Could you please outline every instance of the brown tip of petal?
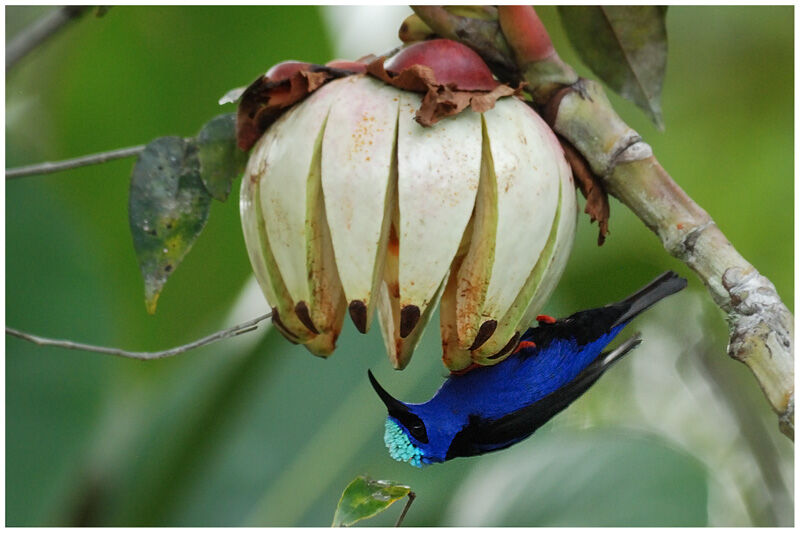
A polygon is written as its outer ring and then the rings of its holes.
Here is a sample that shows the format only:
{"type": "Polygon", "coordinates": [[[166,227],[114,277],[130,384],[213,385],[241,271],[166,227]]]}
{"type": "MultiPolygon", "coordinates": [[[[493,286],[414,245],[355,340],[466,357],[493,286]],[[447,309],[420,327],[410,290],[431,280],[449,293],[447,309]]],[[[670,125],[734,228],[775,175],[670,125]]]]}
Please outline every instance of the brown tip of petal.
{"type": "Polygon", "coordinates": [[[273,307],[272,310],[272,322],[274,326],[278,329],[287,340],[293,344],[299,344],[299,339],[288,330],[285,326],[280,319],[278,309],[273,307]]]}
{"type": "Polygon", "coordinates": [[[515,334],[503,348],[497,353],[487,357],[493,360],[501,357],[512,351],[514,347],[516,347],[519,342],[520,336],[520,332],[516,332],[515,334]]]}
{"type": "Polygon", "coordinates": [[[301,301],[296,304],[295,308],[295,312],[297,315],[299,320],[311,331],[316,334],[320,334],[318,330],[311,319],[308,307],[304,301],[301,301]]]}
{"type": "Polygon", "coordinates": [[[491,337],[497,327],[497,320],[488,320],[481,325],[474,341],[468,350],[475,350],[479,348],[491,337]]]}
{"type": "Polygon", "coordinates": [[[367,332],[366,325],[367,327],[367,305],[361,300],[354,300],[350,302],[348,309],[351,319],[358,330],[363,334],[367,332]]]}
{"type": "Polygon", "coordinates": [[[400,337],[403,338],[407,337],[413,330],[419,320],[421,315],[419,307],[415,305],[408,305],[403,307],[400,314],[400,337]]]}

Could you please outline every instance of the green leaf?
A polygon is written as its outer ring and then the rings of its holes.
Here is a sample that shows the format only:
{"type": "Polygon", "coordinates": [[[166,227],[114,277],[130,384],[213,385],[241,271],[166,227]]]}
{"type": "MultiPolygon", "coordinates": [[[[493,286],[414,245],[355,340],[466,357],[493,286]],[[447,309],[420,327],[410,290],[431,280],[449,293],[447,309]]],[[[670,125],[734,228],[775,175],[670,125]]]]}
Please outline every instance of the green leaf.
{"type": "Polygon", "coordinates": [[[229,113],[215,117],[205,124],[196,137],[197,153],[200,165],[200,176],[206,188],[213,197],[220,201],[225,201],[230,193],[232,181],[243,172],[247,159],[247,154],[236,146],[236,113],[229,113]]]}
{"type": "Polygon", "coordinates": [[[350,526],[361,520],[372,517],[383,511],[396,501],[406,496],[411,492],[410,487],[389,481],[372,480],[362,475],[354,479],[345,489],[338,504],[333,521],[332,527],[350,526]]]}
{"type": "Polygon", "coordinates": [[[159,295],[168,278],[184,258],[206,224],[210,207],[211,197],[201,181],[196,146],[178,137],[163,137],[150,142],[138,158],[133,170],[129,198],[129,221],[135,249],[145,284],[145,300],[148,313],[154,313],[159,295]]]}
{"type": "Polygon", "coordinates": [[[572,44],[585,64],[612,89],[644,110],[662,131],[663,123],[660,99],[667,59],[667,43],[665,17],[667,8],[663,6],[560,6],[559,10],[565,30],[572,44]]]}

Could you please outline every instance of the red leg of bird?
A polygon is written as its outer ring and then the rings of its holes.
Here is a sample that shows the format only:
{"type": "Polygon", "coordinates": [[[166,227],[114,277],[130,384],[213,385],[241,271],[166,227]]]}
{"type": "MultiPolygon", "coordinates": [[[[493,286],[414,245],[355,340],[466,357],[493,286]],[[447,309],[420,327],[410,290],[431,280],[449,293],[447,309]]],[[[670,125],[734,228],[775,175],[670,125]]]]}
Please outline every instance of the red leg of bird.
{"type": "MultiPolygon", "coordinates": [[[[461,370],[455,371],[451,371],[451,375],[463,375],[472,370],[481,366],[483,366],[476,363],[472,363],[472,364],[465,368],[461,370]]],[[[512,353],[516,353],[523,349],[532,348],[536,346],[534,342],[528,341],[521,341],[512,353]]]]}
{"type": "Polygon", "coordinates": [[[556,322],[556,319],[548,315],[538,315],[536,318],[537,322],[542,323],[548,324],[552,324],[556,322]]]}
{"type": "Polygon", "coordinates": [[[521,341],[517,346],[513,353],[517,353],[521,350],[529,348],[533,348],[536,346],[534,342],[528,341],[521,341]]]}

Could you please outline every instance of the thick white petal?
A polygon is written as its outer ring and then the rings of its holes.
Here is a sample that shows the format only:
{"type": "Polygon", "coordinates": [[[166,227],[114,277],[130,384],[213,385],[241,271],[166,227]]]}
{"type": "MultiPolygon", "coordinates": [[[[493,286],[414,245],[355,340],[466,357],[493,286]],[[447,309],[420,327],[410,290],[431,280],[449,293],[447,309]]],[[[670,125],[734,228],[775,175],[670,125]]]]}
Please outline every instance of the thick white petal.
{"type": "Polygon", "coordinates": [[[469,366],[472,362],[470,351],[460,348],[458,341],[457,318],[457,305],[458,271],[464,257],[456,257],[454,261],[447,279],[440,303],[440,332],[442,343],[442,359],[446,367],[452,371],[462,370],[469,366]]]}
{"type": "Polygon", "coordinates": [[[263,221],[260,217],[260,207],[258,203],[258,184],[263,166],[263,155],[269,148],[266,134],[254,147],[242,180],[240,192],[240,214],[244,239],[252,267],[256,278],[266,298],[269,305],[275,304],[277,300],[276,290],[265,265],[264,248],[266,243],[261,239],[263,221]]]}
{"type": "Polygon", "coordinates": [[[384,266],[383,279],[378,292],[378,318],[381,331],[390,362],[395,369],[403,369],[409,362],[415,348],[441,296],[445,283],[441,283],[434,294],[432,300],[420,317],[416,325],[408,335],[401,337],[401,330],[402,310],[400,304],[400,295],[398,278],[399,252],[396,227],[398,223],[399,213],[396,204],[391,214],[392,218],[389,243],[384,266]]]}
{"type": "Polygon", "coordinates": [[[322,356],[330,355],[335,350],[335,344],[342,327],[346,306],[345,298],[338,275],[330,233],[328,227],[321,180],[322,138],[324,133],[320,132],[314,150],[307,183],[306,244],[306,256],[310,299],[306,302],[298,302],[295,308],[299,318],[314,331],[320,333],[305,346],[314,354],[322,356]]]}
{"type": "MultiPolygon", "coordinates": [[[[527,327],[527,323],[523,322],[523,318],[531,303],[537,294],[545,276],[551,265],[555,255],[562,212],[559,207],[556,212],[547,242],[535,265],[513,303],[499,322],[491,337],[477,349],[472,351],[472,360],[480,364],[485,365],[496,364],[512,353],[521,335],[527,327]]],[[[574,217],[570,211],[567,216],[574,217]]],[[[574,190],[567,193],[574,194],[574,190]]]]}
{"type": "Polygon", "coordinates": [[[280,118],[267,132],[275,137],[271,144],[264,176],[260,184],[260,199],[269,242],[278,267],[288,290],[295,302],[307,302],[311,298],[308,281],[306,229],[308,222],[308,181],[313,155],[332,102],[342,85],[340,80],[325,85],[280,118]]]}
{"type": "Polygon", "coordinates": [[[354,317],[358,328],[366,332],[370,324],[377,295],[378,285],[381,280],[396,180],[395,146],[398,106],[401,92],[370,77],[354,76],[341,81],[343,86],[329,114],[322,146],[322,180],[327,218],[340,279],[347,301],[363,306],[354,317]]]}
{"type": "Polygon", "coordinates": [[[516,334],[525,332],[557,284],[570,253],[575,231],[577,208],[574,183],[570,169],[562,155],[562,148],[550,130],[542,130],[542,143],[557,155],[555,161],[557,165],[559,193],[558,191],[559,206],[555,214],[555,227],[551,227],[547,242],[531,273],[513,303],[500,321],[492,337],[484,344],[472,353],[473,360],[480,364],[496,364],[511,354],[516,334]]]}
{"type": "MultiPolygon", "coordinates": [[[[559,172],[562,191],[561,208],[562,212],[560,217],[557,238],[552,259],[549,263],[540,285],[525,314],[521,323],[521,327],[526,328],[531,326],[537,314],[542,310],[558,283],[569,259],[575,236],[578,214],[579,216],[575,185],[571,170],[567,163],[564,159],[559,166],[559,172]]],[[[556,147],[561,148],[555,136],[551,134],[551,141],[556,147]]]]}
{"type": "Polygon", "coordinates": [[[493,271],[482,313],[485,319],[499,319],[506,313],[526,281],[546,243],[553,222],[558,200],[559,178],[559,159],[563,159],[560,146],[554,156],[552,144],[544,136],[549,133],[549,128],[539,116],[525,104],[515,98],[507,98],[498,101],[493,109],[484,114],[497,184],[498,219],[493,271]]]}
{"type": "Polygon", "coordinates": [[[402,93],[398,127],[399,281],[401,312],[406,323],[405,334],[433,302],[435,295],[449,269],[473,209],[480,176],[481,130],[480,114],[466,110],[457,116],[445,119],[431,127],[423,128],[413,119],[422,99],[414,93],[402,93]]]}
{"type": "MultiPolygon", "coordinates": [[[[551,229],[551,235],[540,258],[517,299],[503,318],[494,334],[483,346],[471,353],[473,361],[483,365],[497,364],[511,354],[513,340],[516,333],[521,333],[534,324],[535,318],[549,298],[559,280],[569,258],[574,238],[578,213],[575,188],[570,168],[565,160],[559,162],[560,206],[556,214],[557,226],[551,229]]],[[[553,150],[560,150],[558,142],[552,135],[553,150]]]]}
{"type": "Polygon", "coordinates": [[[392,298],[389,293],[388,284],[384,282],[379,285],[378,303],[377,308],[378,316],[378,320],[387,355],[388,355],[390,363],[396,370],[398,367],[398,359],[396,343],[395,339],[399,338],[399,309],[398,300],[392,298]]]}
{"type": "Polygon", "coordinates": [[[308,330],[299,320],[295,314],[293,301],[287,290],[274,259],[268,240],[261,208],[259,188],[266,166],[266,156],[274,136],[269,131],[260,140],[253,149],[242,182],[240,194],[240,211],[244,237],[249,257],[257,280],[269,304],[273,310],[273,322],[281,333],[293,342],[307,342],[316,335],[308,330]]]}
{"type": "Polygon", "coordinates": [[[398,370],[404,369],[409,362],[426,326],[434,312],[444,289],[445,281],[443,281],[434,293],[430,303],[422,314],[415,328],[405,337],[400,336],[400,309],[399,301],[391,292],[391,284],[386,282],[381,283],[379,292],[378,311],[379,324],[389,359],[393,367],[398,370]]]}
{"type": "Polygon", "coordinates": [[[465,241],[469,243],[469,247],[457,273],[456,306],[456,329],[459,349],[463,351],[471,348],[478,337],[479,327],[484,329],[483,338],[488,325],[491,330],[491,321],[481,324],[482,311],[493,268],[497,222],[497,193],[496,180],[493,169],[491,153],[484,123],[483,128],[481,171],[477,197],[473,216],[470,225],[470,234],[465,236],[465,241]]]}

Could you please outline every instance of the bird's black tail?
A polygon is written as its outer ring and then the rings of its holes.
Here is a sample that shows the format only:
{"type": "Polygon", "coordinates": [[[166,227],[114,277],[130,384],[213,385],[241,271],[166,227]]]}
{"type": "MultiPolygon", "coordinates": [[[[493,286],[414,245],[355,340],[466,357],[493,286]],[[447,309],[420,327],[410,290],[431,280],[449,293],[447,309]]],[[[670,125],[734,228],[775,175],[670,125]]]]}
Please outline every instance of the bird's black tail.
{"type": "Polygon", "coordinates": [[[686,287],[687,283],[686,279],[679,277],[674,271],[667,271],[654,280],[649,284],[632,295],[614,305],[614,307],[628,308],[613,323],[612,327],[630,320],[662,299],[679,291],[686,287]]]}
{"type": "Polygon", "coordinates": [[[558,320],[553,323],[539,323],[538,327],[528,329],[521,339],[534,342],[538,347],[543,348],[550,342],[556,339],[571,339],[581,345],[591,342],[608,333],[615,327],[627,322],[662,299],[683,289],[688,283],[672,271],[667,271],[649,284],[624,300],[601,307],[578,312],[564,319],[558,320]]]}

